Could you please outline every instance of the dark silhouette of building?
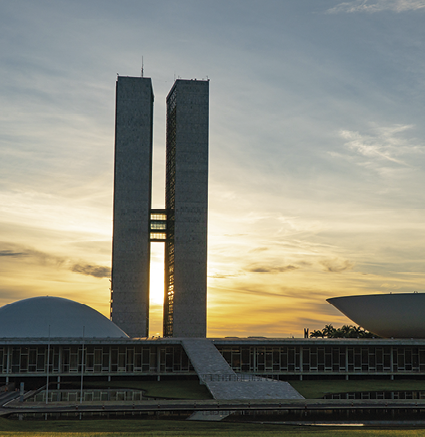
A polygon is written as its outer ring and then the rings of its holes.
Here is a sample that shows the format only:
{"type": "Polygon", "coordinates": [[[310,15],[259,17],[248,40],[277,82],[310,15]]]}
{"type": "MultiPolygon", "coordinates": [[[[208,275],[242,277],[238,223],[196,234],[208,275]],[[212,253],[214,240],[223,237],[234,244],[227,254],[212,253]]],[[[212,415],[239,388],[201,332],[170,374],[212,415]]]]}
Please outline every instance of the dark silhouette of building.
{"type": "Polygon", "coordinates": [[[166,245],[165,260],[164,337],[206,337],[207,249],[209,92],[209,81],[187,80],[176,80],[167,98],[167,139],[166,206],[164,210],[151,210],[153,96],[151,80],[147,78],[118,77],[116,96],[114,215],[111,297],[111,319],[131,337],[148,337],[149,315],[149,273],[151,241],[164,241],[166,245]]]}

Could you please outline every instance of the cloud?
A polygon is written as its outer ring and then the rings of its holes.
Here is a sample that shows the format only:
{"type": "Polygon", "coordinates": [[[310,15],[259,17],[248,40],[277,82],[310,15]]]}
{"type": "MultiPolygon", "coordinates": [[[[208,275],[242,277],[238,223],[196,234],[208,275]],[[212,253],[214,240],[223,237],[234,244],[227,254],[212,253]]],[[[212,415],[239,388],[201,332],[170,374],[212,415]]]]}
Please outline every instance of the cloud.
{"type": "MultiPolygon", "coordinates": [[[[287,296],[280,292],[267,291],[267,289],[261,289],[253,287],[249,288],[241,284],[233,287],[214,287],[216,290],[220,290],[220,292],[226,292],[227,296],[239,294],[245,294],[251,296],[251,297],[256,296],[263,296],[277,298],[284,298],[287,296]]],[[[235,304],[240,305],[239,301],[235,304]]]]}
{"type": "Polygon", "coordinates": [[[388,161],[403,166],[409,166],[409,164],[400,158],[400,156],[413,154],[424,153],[423,147],[415,144],[413,139],[403,138],[400,134],[414,127],[413,125],[402,125],[398,124],[390,127],[376,127],[372,129],[370,133],[366,134],[354,131],[342,130],[338,134],[346,141],[343,145],[351,151],[365,158],[388,161]]]}
{"type": "Polygon", "coordinates": [[[26,258],[36,262],[36,263],[44,265],[49,264],[54,264],[59,266],[66,262],[66,258],[43,252],[30,248],[20,245],[9,243],[4,243],[0,243],[0,245],[4,248],[0,250],[0,257],[26,258]]]}
{"type": "Polygon", "coordinates": [[[110,276],[111,270],[109,267],[92,265],[88,264],[75,264],[71,269],[71,271],[85,275],[92,276],[99,278],[109,278],[110,276]]]}
{"type": "Polygon", "coordinates": [[[294,287],[270,285],[266,283],[258,284],[238,282],[234,282],[231,286],[213,286],[212,289],[220,291],[219,292],[221,300],[225,295],[231,302],[233,299],[236,305],[241,305],[239,295],[244,294],[252,296],[279,298],[286,299],[287,305],[290,299],[294,299],[289,305],[301,306],[304,308],[309,305],[326,304],[325,306],[331,306],[326,301],[327,298],[334,297],[328,290],[318,290],[310,287],[294,286],[294,287]],[[298,302],[302,300],[302,304],[298,302]]]}
{"type": "Polygon", "coordinates": [[[251,266],[251,267],[247,269],[247,271],[257,273],[280,273],[295,270],[300,268],[292,265],[290,265],[279,267],[272,267],[260,266],[256,265],[258,266],[251,266]]]}
{"type": "Polygon", "coordinates": [[[258,247],[253,249],[252,249],[248,252],[250,253],[254,253],[263,252],[269,250],[269,248],[267,247],[258,247]]]}
{"type": "Polygon", "coordinates": [[[337,258],[333,259],[328,259],[320,261],[320,264],[325,267],[325,271],[339,273],[343,271],[352,269],[354,266],[354,264],[347,260],[341,260],[337,258]]]}
{"type": "Polygon", "coordinates": [[[41,265],[53,265],[57,268],[64,268],[73,272],[98,278],[110,277],[110,267],[96,265],[84,262],[84,261],[77,262],[63,257],[48,253],[39,251],[12,243],[0,243],[0,247],[3,246],[4,248],[0,250],[0,257],[24,258],[28,261],[41,265]]]}
{"type": "Polygon", "coordinates": [[[224,279],[236,277],[241,276],[238,274],[231,274],[225,275],[227,274],[221,274],[217,273],[215,274],[210,276],[209,274],[208,276],[209,278],[220,279],[224,279]]]}
{"type": "Polygon", "coordinates": [[[296,263],[302,266],[308,267],[312,266],[312,263],[311,262],[303,261],[299,261],[296,263]]]}
{"type": "Polygon", "coordinates": [[[25,253],[21,252],[15,252],[11,250],[0,250],[0,257],[14,257],[29,256],[25,253]]]}
{"type": "Polygon", "coordinates": [[[362,12],[373,13],[385,11],[390,11],[398,13],[402,12],[419,10],[425,8],[425,0],[376,0],[372,1],[366,0],[356,0],[349,2],[343,2],[326,11],[331,14],[342,13],[349,13],[362,12]]]}

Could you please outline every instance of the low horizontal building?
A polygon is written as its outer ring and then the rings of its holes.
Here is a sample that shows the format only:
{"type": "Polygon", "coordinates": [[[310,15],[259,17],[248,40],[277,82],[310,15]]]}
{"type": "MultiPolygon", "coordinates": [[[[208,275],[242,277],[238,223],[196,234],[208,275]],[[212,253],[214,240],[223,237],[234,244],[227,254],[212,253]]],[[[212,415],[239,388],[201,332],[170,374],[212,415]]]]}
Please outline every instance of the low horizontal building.
{"type": "MultiPolygon", "coordinates": [[[[185,347],[185,339],[173,338],[157,338],[131,339],[109,320],[91,308],[65,299],[44,297],[28,299],[0,308],[0,385],[11,382],[18,382],[49,377],[51,382],[66,382],[82,376],[105,381],[117,378],[206,377],[195,371],[185,347]],[[31,312],[31,323],[24,322],[29,315],[26,311],[31,312]],[[16,323],[16,330],[8,329],[11,323],[16,323]],[[21,334],[13,337],[15,331],[21,334]]],[[[234,372],[260,376],[268,376],[284,380],[308,378],[322,378],[383,377],[388,378],[425,376],[425,339],[346,339],[238,338],[231,337],[203,340],[211,342],[224,358],[234,372]]]]}
{"type": "MultiPolygon", "coordinates": [[[[371,376],[383,376],[391,378],[395,376],[425,376],[425,340],[346,339],[210,339],[235,372],[271,376],[281,379],[334,377],[371,376]]],[[[107,378],[118,377],[151,376],[155,377],[168,376],[174,377],[196,375],[180,339],[87,339],[79,338],[51,338],[49,343],[45,338],[0,339],[0,383],[12,381],[18,382],[26,378],[50,375],[64,381],[69,377],[80,375],[82,371],[87,376],[107,378]]]]}

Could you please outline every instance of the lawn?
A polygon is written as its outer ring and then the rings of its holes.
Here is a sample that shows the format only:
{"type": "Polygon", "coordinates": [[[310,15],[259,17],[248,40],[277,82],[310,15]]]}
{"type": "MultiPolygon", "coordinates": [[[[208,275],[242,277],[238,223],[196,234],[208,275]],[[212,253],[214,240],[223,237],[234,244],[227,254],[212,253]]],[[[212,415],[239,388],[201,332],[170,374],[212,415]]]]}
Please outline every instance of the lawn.
{"type": "Polygon", "coordinates": [[[9,421],[5,419],[0,419],[0,436],[39,437],[73,437],[144,436],[163,436],[172,437],[176,436],[237,437],[281,436],[288,437],[303,436],[358,437],[362,436],[411,437],[425,436],[425,429],[399,429],[395,430],[387,429],[324,427],[295,426],[235,423],[192,422],[164,420],[108,420],[96,421],[92,420],[72,421],[43,421],[25,422],[9,421]]]}
{"type": "MultiPolygon", "coordinates": [[[[369,391],[425,391],[425,380],[372,380],[316,380],[290,381],[290,384],[307,399],[317,399],[322,398],[325,394],[334,393],[369,391]]],[[[122,381],[100,382],[86,383],[84,388],[128,388],[145,390],[146,395],[152,397],[180,399],[211,399],[212,397],[207,388],[196,380],[172,380],[170,381],[165,380],[161,381],[122,381]]]]}
{"type": "Polygon", "coordinates": [[[84,388],[95,388],[97,389],[110,387],[111,389],[124,388],[144,390],[146,396],[162,398],[181,399],[195,400],[196,399],[212,399],[212,397],[205,385],[201,385],[198,380],[172,380],[170,381],[165,380],[161,381],[122,381],[100,382],[93,382],[85,383],[84,388]]]}
{"type": "Polygon", "coordinates": [[[306,380],[304,381],[290,381],[292,386],[307,399],[317,399],[322,398],[325,394],[334,393],[356,392],[367,391],[425,391],[425,380],[347,380],[312,380],[310,381],[306,380]]]}
{"type": "MultiPolygon", "coordinates": [[[[207,437],[214,436],[222,437],[231,436],[239,437],[262,436],[311,436],[348,437],[355,436],[410,437],[425,436],[425,428],[394,428],[340,427],[336,426],[328,427],[296,426],[265,424],[178,421],[174,420],[125,419],[105,420],[79,420],[17,421],[1,418],[0,423],[0,436],[39,437],[69,437],[148,436],[203,436],[207,437]]],[[[327,393],[333,393],[359,391],[382,391],[425,390],[425,380],[399,380],[395,381],[383,380],[319,380],[317,381],[290,381],[294,388],[307,398],[312,399],[320,398],[327,393]]],[[[201,385],[195,380],[177,381],[119,381],[87,383],[85,388],[124,388],[143,389],[148,396],[179,399],[210,399],[211,396],[205,386],[201,385]]]]}

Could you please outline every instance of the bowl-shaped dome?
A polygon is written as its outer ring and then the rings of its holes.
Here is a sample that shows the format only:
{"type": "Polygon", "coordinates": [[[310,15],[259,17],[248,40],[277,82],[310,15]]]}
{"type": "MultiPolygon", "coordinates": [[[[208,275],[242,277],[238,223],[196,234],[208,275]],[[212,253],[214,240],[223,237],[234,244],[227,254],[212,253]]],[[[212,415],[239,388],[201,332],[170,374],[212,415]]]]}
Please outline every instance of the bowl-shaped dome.
{"type": "Polygon", "coordinates": [[[381,337],[388,338],[425,338],[425,293],[407,293],[405,294],[394,294],[364,295],[340,297],[327,299],[326,300],[354,322],[367,330],[381,337]]]}
{"type": "Polygon", "coordinates": [[[22,300],[0,307],[0,338],[48,338],[50,330],[50,338],[67,337],[82,337],[84,328],[84,336],[88,338],[129,338],[126,334],[112,322],[100,313],[89,306],[63,298],[46,296],[48,297],[36,297],[22,300]]]}

